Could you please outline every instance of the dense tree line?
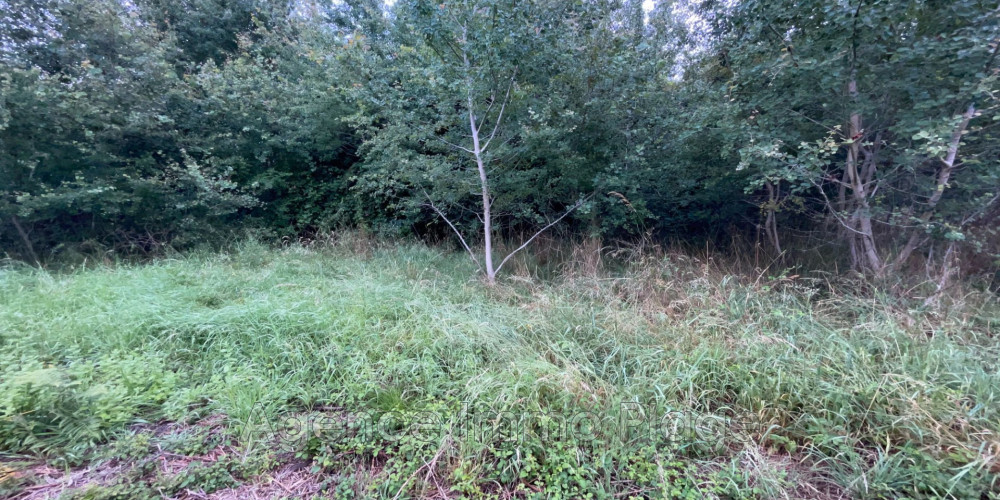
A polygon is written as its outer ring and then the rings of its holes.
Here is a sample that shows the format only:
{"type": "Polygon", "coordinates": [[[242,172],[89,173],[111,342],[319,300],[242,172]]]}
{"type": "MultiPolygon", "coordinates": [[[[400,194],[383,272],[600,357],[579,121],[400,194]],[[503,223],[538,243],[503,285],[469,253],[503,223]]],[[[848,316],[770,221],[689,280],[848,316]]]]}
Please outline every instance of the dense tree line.
{"type": "MultiPolygon", "coordinates": [[[[558,219],[560,231],[620,239],[649,234],[659,238],[760,240],[774,256],[795,260],[818,241],[849,268],[875,275],[919,265],[945,282],[961,261],[968,269],[995,270],[1000,188],[1000,140],[996,137],[1000,31],[998,2],[964,0],[740,1],[660,1],[649,11],[637,0],[399,0],[390,6],[378,0],[0,0],[0,244],[8,256],[42,262],[70,251],[148,252],[222,237],[243,226],[277,237],[303,235],[346,225],[393,233],[459,238],[471,250],[497,239],[512,248],[558,219]]],[[[482,263],[492,271],[503,263],[482,263]]]]}

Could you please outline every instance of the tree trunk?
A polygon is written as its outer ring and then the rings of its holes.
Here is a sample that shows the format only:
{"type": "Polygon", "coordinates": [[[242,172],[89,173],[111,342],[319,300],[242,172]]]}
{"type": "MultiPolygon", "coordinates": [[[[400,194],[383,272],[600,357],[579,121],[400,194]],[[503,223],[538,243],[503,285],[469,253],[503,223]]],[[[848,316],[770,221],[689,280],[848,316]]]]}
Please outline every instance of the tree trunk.
{"type": "Polygon", "coordinates": [[[484,259],[488,282],[491,284],[495,283],[496,272],[494,268],[492,252],[492,231],[491,208],[491,199],[485,165],[483,160],[478,128],[476,122],[472,107],[471,97],[470,95],[469,111],[470,129],[473,141],[473,152],[476,162],[481,185],[484,234],[484,259]]]}
{"type": "Polygon", "coordinates": [[[772,245],[780,257],[783,253],[781,247],[777,227],[775,214],[779,199],[780,193],[775,190],[780,188],[780,183],[778,188],[768,180],[765,184],[768,194],[768,204],[766,210],[765,231],[772,245]]]}
{"type": "MultiPolygon", "coordinates": [[[[970,104],[963,115],[952,135],[946,155],[942,160],[942,166],[939,172],[935,191],[928,200],[927,209],[920,218],[920,223],[924,224],[928,222],[932,216],[934,209],[941,198],[953,172],[962,136],[975,113],[976,109],[974,104],[970,104]]],[[[919,227],[912,230],[907,242],[893,263],[893,268],[898,269],[905,263],[916,249],[920,241],[919,227]]]]}
{"type": "Polygon", "coordinates": [[[33,246],[28,235],[21,225],[17,217],[12,215],[11,221],[22,240],[29,255],[34,261],[37,266],[41,267],[41,262],[34,250],[33,246]]]}
{"type": "MultiPolygon", "coordinates": [[[[847,177],[852,197],[853,212],[848,229],[851,241],[851,253],[854,266],[860,271],[881,274],[884,268],[873,236],[871,208],[868,199],[868,188],[874,179],[874,157],[866,158],[864,171],[859,169],[863,131],[860,113],[851,112],[848,131],[851,142],[848,149],[845,177],[847,177]]],[[[856,100],[858,94],[856,81],[853,76],[848,85],[848,90],[852,100],[856,100]]]]}
{"type": "MultiPolygon", "coordinates": [[[[586,199],[580,200],[554,221],[543,227],[520,246],[508,254],[495,267],[493,257],[492,224],[491,204],[492,200],[486,167],[488,160],[486,153],[500,129],[506,107],[510,100],[515,81],[517,71],[515,67],[491,131],[484,139],[480,134],[483,121],[489,118],[490,111],[497,101],[495,93],[490,95],[491,101],[483,115],[477,118],[475,108],[474,92],[471,67],[466,45],[468,41],[467,27],[463,26],[461,42],[463,62],[466,74],[468,117],[471,137],[473,142],[472,149],[452,144],[451,145],[472,155],[476,163],[481,187],[483,232],[484,238],[484,262],[487,281],[491,285],[495,284],[497,274],[506,262],[545,231],[556,224],[582,205],[586,199]]],[[[467,250],[471,251],[460,234],[458,234],[467,250]]],[[[454,231],[458,233],[457,229],[445,218],[454,231]]],[[[443,217],[443,213],[436,209],[432,202],[432,207],[443,217]]]]}
{"type": "MultiPolygon", "coordinates": [[[[487,280],[490,285],[494,284],[496,279],[496,271],[493,264],[492,237],[491,200],[486,169],[483,157],[485,147],[481,143],[479,134],[480,128],[476,121],[470,65],[466,44],[468,39],[467,28],[463,26],[462,35],[463,49],[462,47],[463,63],[466,71],[467,89],[467,100],[470,130],[473,141],[473,147],[471,151],[475,159],[481,184],[484,242],[484,260],[487,280]]],[[[503,107],[497,119],[497,125],[494,129],[494,135],[502,119],[503,107]]]]}

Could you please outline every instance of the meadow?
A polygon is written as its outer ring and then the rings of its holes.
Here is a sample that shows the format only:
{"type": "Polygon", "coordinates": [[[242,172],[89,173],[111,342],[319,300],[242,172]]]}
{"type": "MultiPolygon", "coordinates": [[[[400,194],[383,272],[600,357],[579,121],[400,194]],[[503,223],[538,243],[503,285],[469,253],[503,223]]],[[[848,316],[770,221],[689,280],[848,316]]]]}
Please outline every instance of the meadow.
{"type": "Polygon", "coordinates": [[[996,294],[967,287],[929,308],[849,277],[742,267],[719,255],[674,252],[655,247],[608,249],[595,242],[540,249],[522,257],[495,287],[484,284],[467,255],[438,247],[344,235],[325,241],[274,247],[247,241],[225,252],[197,252],[140,263],[107,262],[47,271],[9,262],[0,272],[0,498],[741,498],[998,498],[1000,464],[1000,307],[996,294]]]}

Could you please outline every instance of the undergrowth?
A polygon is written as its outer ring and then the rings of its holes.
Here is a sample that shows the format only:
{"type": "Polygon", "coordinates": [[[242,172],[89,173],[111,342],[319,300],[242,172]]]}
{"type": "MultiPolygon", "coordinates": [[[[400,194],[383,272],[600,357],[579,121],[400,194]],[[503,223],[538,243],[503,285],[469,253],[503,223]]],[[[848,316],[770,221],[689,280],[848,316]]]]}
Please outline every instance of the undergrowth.
{"type": "MultiPolygon", "coordinates": [[[[244,464],[261,460],[306,462],[326,497],[613,498],[998,498],[1000,393],[997,297],[985,292],[960,295],[934,311],[885,293],[816,275],[734,271],[714,260],[647,248],[619,256],[597,245],[581,246],[539,273],[538,256],[522,258],[505,282],[491,289],[477,279],[467,256],[421,245],[388,245],[349,239],[274,249],[250,241],[232,252],[56,272],[12,268],[0,271],[0,448],[6,460],[40,461],[70,470],[115,460],[139,464],[154,452],[201,458],[226,442],[241,451],[168,477],[146,470],[63,493],[68,498],[110,498],[232,488],[268,472],[244,464]],[[224,418],[222,436],[196,427],[208,418],[224,418]],[[170,423],[178,432],[145,435],[141,428],[170,423]]],[[[11,496],[26,492],[23,478],[0,481],[11,496]]]]}

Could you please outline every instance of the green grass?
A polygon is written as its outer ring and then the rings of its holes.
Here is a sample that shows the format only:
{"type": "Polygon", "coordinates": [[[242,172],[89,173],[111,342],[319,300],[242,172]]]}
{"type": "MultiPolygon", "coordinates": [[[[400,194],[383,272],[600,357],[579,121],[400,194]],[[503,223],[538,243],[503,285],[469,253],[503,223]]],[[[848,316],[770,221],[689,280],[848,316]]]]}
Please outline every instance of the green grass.
{"type": "MultiPolygon", "coordinates": [[[[943,311],[922,311],[882,293],[843,294],[850,286],[819,280],[730,273],[711,262],[654,252],[633,255],[632,265],[555,265],[557,277],[543,281],[526,275],[538,259],[518,263],[521,274],[492,289],[478,281],[466,256],[420,245],[362,246],[355,243],[275,249],[250,242],[231,252],[55,272],[10,267],[0,271],[0,451],[14,470],[41,461],[73,471],[121,462],[136,464],[127,471],[62,495],[92,498],[179,495],[183,488],[211,491],[260,481],[289,461],[306,462],[322,494],[330,498],[460,496],[720,498],[997,498],[1000,444],[999,308],[996,296],[970,294],[943,311]],[[188,467],[183,477],[170,477],[145,458],[159,453],[206,458],[216,446],[236,451],[211,464],[188,467]],[[317,432],[278,444],[273,440],[291,415],[301,421],[355,422],[349,433],[317,432]],[[636,404],[656,416],[653,437],[622,441],[622,418],[639,423],[636,404]],[[365,419],[402,423],[409,435],[370,433],[365,419]],[[450,426],[431,432],[412,420],[426,410],[450,426]],[[581,424],[577,432],[553,433],[562,418],[581,424]],[[502,423],[513,419],[522,424],[513,440],[502,423]],[[221,431],[197,426],[210,419],[222,419],[221,431]],[[477,432],[456,431],[469,421],[477,432]]],[[[0,493],[25,494],[31,476],[0,475],[0,493]]]]}

